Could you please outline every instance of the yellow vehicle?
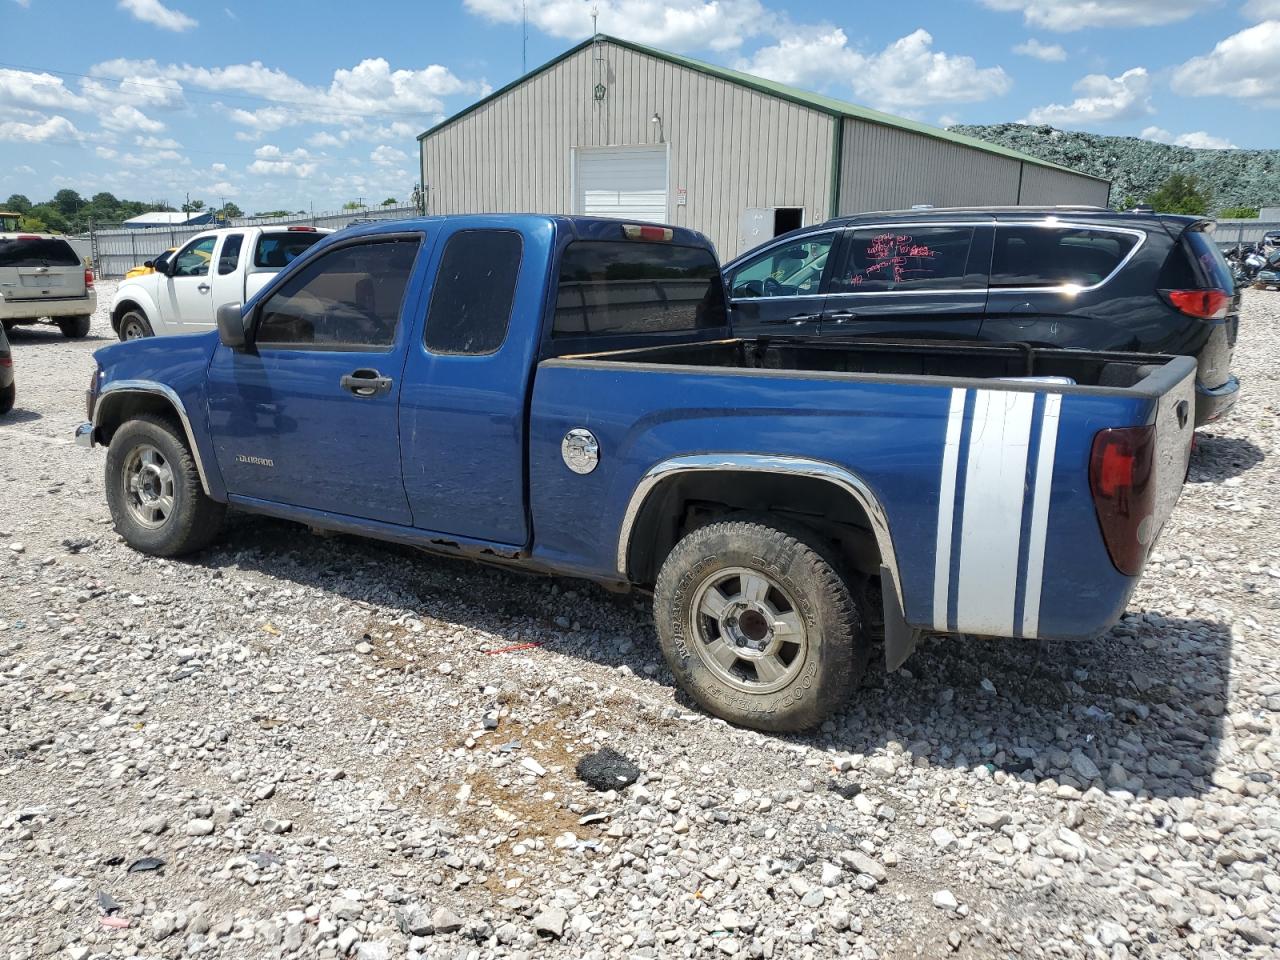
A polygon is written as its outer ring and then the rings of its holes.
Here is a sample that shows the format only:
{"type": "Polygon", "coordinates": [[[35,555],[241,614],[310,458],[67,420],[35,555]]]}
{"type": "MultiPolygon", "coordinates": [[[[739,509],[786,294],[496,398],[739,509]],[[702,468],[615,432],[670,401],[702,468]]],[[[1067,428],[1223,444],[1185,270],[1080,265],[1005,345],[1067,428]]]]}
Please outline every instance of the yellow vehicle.
{"type": "Polygon", "coordinates": [[[126,279],[150,274],[155,272],[154,266],[155,262],[166,260],[176,250],[176,246],[167,249],[153,260],[146,261],[143,265],[132,268],[124,275],[126,279]]]}
{"type": "Polygon", "coordinates": [[[19,229],[19,222],[23,216],[19,213],[8,211],[0,211],[0,231],[7,232],[17,232],[19,229]]]}

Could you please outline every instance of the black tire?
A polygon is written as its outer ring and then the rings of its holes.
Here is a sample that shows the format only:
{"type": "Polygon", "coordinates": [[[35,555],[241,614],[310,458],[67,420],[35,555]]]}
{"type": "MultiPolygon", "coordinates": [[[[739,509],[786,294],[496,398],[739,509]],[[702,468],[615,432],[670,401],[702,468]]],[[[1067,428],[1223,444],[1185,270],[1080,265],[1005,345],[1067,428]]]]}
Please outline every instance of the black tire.
{"type": "Polygon", "coordinates": [[[173,421],[154,415],[142,415],[126,422],[116,430],[111,440],[106,459],[106,497],[115,528],[131,547],[146,554],[169,557],[193,553],[209,545],[219,534],[227,506],[211,499],[203,492],[198,472],[182,431],[173,421]],[[152,516],[150,524],[140,516],[146,509],[129,489],[129,473],[135,452],[141,455],[154,450],[168,469],[169,483],[163,487],[169,491],[170,509],[161,517],[152,516]]]}
{"type": "Polygon", "coordinates": [[[6,414],[14,407],[16,398],[16,384],[11,384],[6,387],[0,387],[0,415],[6,414]]]}
{"type": "Polygon", "coordinates": [[[662,566],[655,588],[654,615],[664,655],[680,687],[704,709],[735,724],[772,732],[801,731],[815,726],[846,701],[865,666],[868,643],[857,599],[840,573],[835,555],[810,531],[800,526],[765,518],[715,523],[690,533],[675,546],[662,566]],[[784,639],[775,657],[760,657],[773,662],[774,678],[757,672],[756,662],[740,652],[730,666],[709,666],[718,640],[731,650],[743,645],[726,643],[735,628],[739,640],[773,644],[777,621],[760,637],[751,637],[749,580],[759,584],[759,573],[769,585],[763,613],[755,612],[756,628],[784,607],[804,629],[803,638],[790,646],[784,639]],[[739,584],[724,609],[747,606],[741,617],[725,620],[694,613],[694,603],[715,589],[722,600],[727,596],[718,583],[739,584]],[[746,571],[747,579],[734,580],[734,570],[746,571]],[[783,664],[786,650],[791,649],[791,660],[783,664]],[[786,667],[779,676],[778,663],[786,667]]]}
{"type": "Polygon", "coordinates": [[[118,338],[122,341],[151,337],[155,336],[153,330],[144,314],[136,310],[129,310],[121,317],[117,329],[118,338]]]}
{"type": "Polygon", "coordinates": [[[55,322],[65,338],[74,339],[80,339],[85,337],[89,334],[91,325],[91,315],[85,315],[64,319],[60,319],[55,322]]]}

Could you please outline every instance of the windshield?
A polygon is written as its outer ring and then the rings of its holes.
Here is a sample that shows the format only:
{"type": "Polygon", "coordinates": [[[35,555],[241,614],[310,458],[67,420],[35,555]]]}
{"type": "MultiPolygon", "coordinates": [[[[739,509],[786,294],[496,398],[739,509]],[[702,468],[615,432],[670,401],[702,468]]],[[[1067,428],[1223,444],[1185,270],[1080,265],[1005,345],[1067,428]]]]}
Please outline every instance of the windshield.
{"type": "Polygon", "coordinates": [[[320,233],[296,231],[285,233],[265,234],[258,239],[254,255],[254,267],[281,270],[326,235],[320,233]]]}

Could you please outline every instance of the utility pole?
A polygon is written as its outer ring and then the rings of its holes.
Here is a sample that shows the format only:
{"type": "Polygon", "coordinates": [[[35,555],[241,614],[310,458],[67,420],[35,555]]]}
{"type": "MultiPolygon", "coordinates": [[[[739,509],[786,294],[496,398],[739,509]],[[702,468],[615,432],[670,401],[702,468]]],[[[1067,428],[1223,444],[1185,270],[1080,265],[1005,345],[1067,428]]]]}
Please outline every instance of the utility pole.
{"type": "Polygon", "coordinates": [[[527,74],[527,52],[528,30],[527,0],[522,0],[522,75],[527,74]]]}

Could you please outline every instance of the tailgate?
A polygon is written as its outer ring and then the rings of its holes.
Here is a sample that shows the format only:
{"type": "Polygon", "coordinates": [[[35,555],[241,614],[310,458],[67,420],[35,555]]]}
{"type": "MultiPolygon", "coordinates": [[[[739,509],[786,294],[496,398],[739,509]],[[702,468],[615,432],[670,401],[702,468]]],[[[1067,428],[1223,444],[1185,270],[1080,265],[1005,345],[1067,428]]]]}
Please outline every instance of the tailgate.
{"type": "Polygon", "coordinates": [[[1181,375],[1159,398],[1155,421],[1155,449],[1153,469],[1155,473],[1156,491],[1153,516],[1154,530],[1157,535],[1171,514],[1179,497],[1187,475],[1194,427],[1196,365],[1190,358],[1177,358],[1168,365],[1168,372],[1174,377],[1181,375]]]}
{"type": "Polygon", "coordinates": [[[12,301],[77,298],[85,296],[84,267],[14,267],[17,273],[17,283],[4,286],[5,299],[12,301]]]}
{"type": "Polygon", "coordinates": [[[80,298],[86,296],[85,269],[81,258],[64,239],[34,235],[18,235],[10,237],[0,237],[0,294],[8,301],[24,301],[80,298]]]}

